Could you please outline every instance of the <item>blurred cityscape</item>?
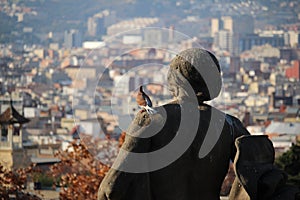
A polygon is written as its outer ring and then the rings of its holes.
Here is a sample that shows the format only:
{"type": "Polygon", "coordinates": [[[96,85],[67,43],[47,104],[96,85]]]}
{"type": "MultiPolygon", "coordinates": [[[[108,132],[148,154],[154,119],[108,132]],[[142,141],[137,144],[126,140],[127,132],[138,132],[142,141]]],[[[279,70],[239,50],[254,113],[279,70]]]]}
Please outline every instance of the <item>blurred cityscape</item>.
{"type": "Polygon", "coordinates": [[[295,0],[261,0],[257,1],[235,0],[195,0],[185,1],[129,0],[108,2],[103,0],[66,0],[62,1],[50,0],[0,0],[0,163],[8,168],[15,168],[26,166],[31,163],[46,164],[59,162],[54,155],[57,151],[66,149],[70,141],[80,136],[87,136],[100,143],[104,137],[117,138],[126,127],[139,108],[135,102],[135,92],[140,85],[144,84],[156,107],[172,99],[165,84],[169,62],[175,53],[188,48],[201,46],[215,53],[221,64],[224,86],[224,91],[212,104],[222,110],[239,118],[252,134],[266,134],[270,136],[277,153],[286,151],[300,136],[300,6],[300,2],[295,0]]]}

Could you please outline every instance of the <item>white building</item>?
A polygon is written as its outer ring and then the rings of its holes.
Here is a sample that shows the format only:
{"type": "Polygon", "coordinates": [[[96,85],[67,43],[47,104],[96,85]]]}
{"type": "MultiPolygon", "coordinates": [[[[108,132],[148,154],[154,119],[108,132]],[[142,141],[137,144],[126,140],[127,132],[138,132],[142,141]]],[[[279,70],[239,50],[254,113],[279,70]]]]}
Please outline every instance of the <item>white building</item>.
{"type": "Polygon", "coordinates": [[[99,119],[88,119],[84,120],[80,120],[79,124],[80,126],[80,133],[97,137],[104,138],[103,132],[101,128],[100,123],[98,120],[99,119]]]}

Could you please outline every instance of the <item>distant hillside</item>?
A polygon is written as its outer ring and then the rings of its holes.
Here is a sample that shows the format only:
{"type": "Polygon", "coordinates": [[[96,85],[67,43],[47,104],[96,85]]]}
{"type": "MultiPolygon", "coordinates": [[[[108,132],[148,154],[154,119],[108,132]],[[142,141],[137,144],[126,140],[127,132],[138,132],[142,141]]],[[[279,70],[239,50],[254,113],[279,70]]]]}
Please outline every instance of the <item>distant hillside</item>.
{"type": "Polygon", "coordinates": [[[218,17],[222,15],[233,14],[251,14],[255,16],[256,20],[256,27],[263,28],[266,24],[277,25],[298,22],[297,15],[300,11],[300,3],[296,0],[260,0],[256,1],[242,0],[196,0],[192,1],[178,0],[158,1],[160,0],[29,0],[8,0],[10,4],[15,3],[18,5],[23,5],[32,8],[38,15],[24,15],[24,21],[20,23],[16,21],[16,17],[10,17],[6,14],[0,12],[0,43],[26,39],[33,42],[37,40],[36,36],[39,36],[43,41],[43,36],[49,32],[57,32],[61,34],[68,29],[75,28],[85,32],[87,24],[88,17],[92,16],[98,12],[108,9],[116,11],[118,19],[123,19],[135,17],[161,17],[164,21],[166,26],[172,25],[176,26],[179,21],[189,16],[197,16],[205,19],[209,17],[218,17]],[[34,36],[27,35],[22,33],[24,27],[33,27],[34,36]],[[261,10],[264,5],[268,9],[261,10]],[[257,8],[253,8],[254,1],[257,8]]]}
{"type": "Polygon", "coordinates": [[[110,0],[62,0],[64,1],[56,0],[45,0],[27,1],[23,0],[18,3],[34,8],[38,12],[38,16],[27,19],[25,23],[34,27],[38,32],[62,31],[68,28],[80,28],[84,27],[88,17],[89,17],[96,13],[106,9],[115,10],[119,18],[129,18],[138,16],[141,17],[153,17],[162,16],[166,14],[174,13],[180,17],[180,8],[175,8],[176,1],[168,1],[164,2],[149,0],[139,0],[135,1],[125,0],[120,1],[116,0],[108,1],[110,0]]]}

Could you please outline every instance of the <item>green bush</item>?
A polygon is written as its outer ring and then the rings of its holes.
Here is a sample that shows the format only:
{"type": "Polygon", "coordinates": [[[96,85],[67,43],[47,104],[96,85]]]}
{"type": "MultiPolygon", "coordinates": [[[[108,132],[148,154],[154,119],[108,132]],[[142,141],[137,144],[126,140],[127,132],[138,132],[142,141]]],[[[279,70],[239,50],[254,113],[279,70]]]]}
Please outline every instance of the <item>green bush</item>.
{"type": "Polygon", "coordinates": [[[297,144],[293,144],[289,150],[277,158],[276,157],[275,163],[279,168],[285,171],[288,175],[288,183],[296,186],[300,187],[300,145],[299,143],[297,144]]]}
{"type": "Polygon", "coordinates": [[[33,178],[34,180],[34,182],[40,182],[42,187],[52,187],[55,182],[54,178],[52,176],[45,173],[36,173],[33,178]]]}

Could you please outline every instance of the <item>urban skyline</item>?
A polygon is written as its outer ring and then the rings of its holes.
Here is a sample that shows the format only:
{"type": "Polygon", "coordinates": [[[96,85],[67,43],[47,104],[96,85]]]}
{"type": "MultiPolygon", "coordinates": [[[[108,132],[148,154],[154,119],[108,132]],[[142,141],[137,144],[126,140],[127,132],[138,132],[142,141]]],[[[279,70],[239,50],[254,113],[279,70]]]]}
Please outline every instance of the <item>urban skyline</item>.
{"type": "Polygon", "coordinates": [[[89,137],[100,146],[104,145],[106,136],[117,139],[130,123],[139,108],[135,101],[135,96],[140,85],[144,85],[155,106],[160,106],[172,99],[166,83],[168,66],[172,58],[181,50],[200,47],[207,49],[216,55],[221,65],[223,84],[223,90],[219,97],[210,103],[223,111],[239,118],[253,135],[269,135],[279,156],[299,140],[300,110],[300,2],[291,0],[249,1],[218,0],[212,1],[150,1],[132,0],[107,2],[99,0],[76,1],[34,0],[30,1],[16,0],[0,0],[0,117],[1,132],[0,155],[0,163],[10,168],[25,166],[32,162],[57,162],[54,155],[60,150],[65,150],[70,142],[79,135],[89,137]],[[12,112],[23,125],[6,126],[5,112],[12,112]],[[17,162],[21,155],[20,152],[27,152],[23,163],[17,162]],[[16,152],[16,157],[9,157],[7,151],[16,152]],[[16,126],[17,133],[10,128],[16,126]]]}

